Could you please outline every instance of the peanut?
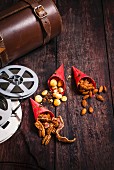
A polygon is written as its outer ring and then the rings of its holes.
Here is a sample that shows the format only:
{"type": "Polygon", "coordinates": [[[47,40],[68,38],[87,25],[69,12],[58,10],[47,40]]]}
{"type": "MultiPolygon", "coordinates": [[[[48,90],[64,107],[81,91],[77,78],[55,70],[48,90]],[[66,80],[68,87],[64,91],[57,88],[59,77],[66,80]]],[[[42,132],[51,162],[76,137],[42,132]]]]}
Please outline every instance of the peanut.
{"type": "Polygon", "coordinates": [[[50,86],[57,86],[57,81],[55,79],[51,79],[50,84],[50,86]]]}
{"type": "Polygon", "coordinates": [[[67,101],[67,97],[66,96],[62,96],[61,101],[66,102],[67,101]]]}
{"type": "Polygon", "coordinates": [[[61,80],[59,80],[57,84],[58,87],[62,87],[63,85],[63,81],[61,80]]]}
{"type": "Polygon", "coordinates": [[[59,99],[54,99],[54,106],[58,106],[62,103],[61,102],[59,99]]]}
{"type": "Polygon", "coordinates": [[[42,101],[42,96],[40,95],[36,95],[35,97],[35,101],[39,103],[43,102],[42,101]]]}
{"type": "Polygon", "coordinates": [[[58,90],[59,93],[62,93],[64,91],[62,87],[59,87],[58,90]]]}
{"type": "Polygon", "coordinates": [[[61,94],[57,94],[56,92],[55,98],[57,99],[61,99],[62,97],[62,95],[61,94]]]}
{"type": "Polygon", "coordinates": [[[41,95],[42,93],[42,96],[44,96],[48,94],[48,90],[43,90],[45,91],[42,91],[41,95]]]}

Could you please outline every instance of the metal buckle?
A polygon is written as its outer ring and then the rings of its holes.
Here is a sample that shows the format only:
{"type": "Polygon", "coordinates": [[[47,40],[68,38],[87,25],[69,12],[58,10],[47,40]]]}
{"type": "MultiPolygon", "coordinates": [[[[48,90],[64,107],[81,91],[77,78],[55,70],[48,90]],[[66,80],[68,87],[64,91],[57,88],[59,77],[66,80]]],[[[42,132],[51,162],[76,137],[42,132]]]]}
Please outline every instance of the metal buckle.
{"type": "Polygon", "coordinates": [[[38,6],[34,8],[34,11],[36,15],[37,16],[41,19],[45,18],[47,15],[47,13],[42,5],[38,5],[38,6]],[[41,16],[40,14],[41,12],[41,16]]]}

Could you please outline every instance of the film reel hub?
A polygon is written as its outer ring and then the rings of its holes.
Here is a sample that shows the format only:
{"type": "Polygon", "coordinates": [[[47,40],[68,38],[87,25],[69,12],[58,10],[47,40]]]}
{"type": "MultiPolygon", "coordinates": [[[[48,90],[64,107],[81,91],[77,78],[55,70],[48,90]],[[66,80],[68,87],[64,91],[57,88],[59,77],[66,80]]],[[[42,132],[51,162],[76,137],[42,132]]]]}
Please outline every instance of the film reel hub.
{"type": "Polygon", "coordinates": [[[23,77],[22,77],[18,75],[14,75],[8,78],[13,81],[14,84],[19,85],[23,82],[23,77]]]}

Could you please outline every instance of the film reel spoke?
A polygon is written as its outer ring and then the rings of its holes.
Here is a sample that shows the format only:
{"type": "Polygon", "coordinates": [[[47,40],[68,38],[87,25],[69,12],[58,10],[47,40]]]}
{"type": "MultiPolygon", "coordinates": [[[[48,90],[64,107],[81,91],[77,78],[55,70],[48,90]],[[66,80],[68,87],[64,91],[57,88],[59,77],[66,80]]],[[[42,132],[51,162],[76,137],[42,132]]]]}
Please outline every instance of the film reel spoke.
{"type": "Polygon", "coordinates": [[[5,69],[4,71],[9,77],[14,75],[9,69],[5,69]]]}
{"type": "Polygon", "coordinates": [[[23,68],[22,70],[21,68],[17,74],[18,75],[22,77],[25,72],[26,72],[26,68],[23,68]]]}
{"type": "Polygon", "coordinates": [[[34,78],[23,78],[23,82],[34,82],[34,78]]]}
{"type": "Polygon", "coordinates": [[[20,87],[21,90],[22,88],[23,92],[24,94],[25,92],[25,94],[29,92],[29,89],[23,84],[21,84],[20,87]]]}
{"type": "Polygon", "coordinates": [[[7,92],[11,93],[13,90],[15,86],[15,85],[11,83],[11,85],[10,83],[6,90],[7,92]]]}
{"type": "Polygon", "coordinates": [[[0,83],[8,83],[8,81],[3,79],[0,79],[0,83]]]}

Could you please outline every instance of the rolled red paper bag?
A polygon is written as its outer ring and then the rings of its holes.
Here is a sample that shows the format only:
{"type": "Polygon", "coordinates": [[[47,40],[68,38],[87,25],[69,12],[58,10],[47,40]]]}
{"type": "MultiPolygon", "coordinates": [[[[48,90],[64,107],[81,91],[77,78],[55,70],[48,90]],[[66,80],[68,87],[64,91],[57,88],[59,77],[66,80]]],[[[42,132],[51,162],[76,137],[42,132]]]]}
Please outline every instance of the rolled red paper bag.
{"type": "Polygon", "coordinates": [[[64,72],[64,65],[62,64],[55,72],[48,80],[48,84],[49,88],[53,93],[54,91],[54,87],[58,86],[56,87],[58,88],[60,87],[64,90],[61,92],[59,92],[63,95],[65,92],[66,86],[64,72]],[[55,81],[52,86],[52,81],[55,80],[55,81]]]}
{"type": "Polygon", "coordinates": [[[54,118],[54,114],[49,110],[38,103],[31,98],[30,99],[31,103],[34,115],[35,121],[37,119],[39,115],[45,113],[49,113],[52,119],[53,116],[54,118]]]}
{"type": "Polygon", "coordinates": [[[96,84],[94,80],[89,76],[84,73],[75,67],[73,65],[72,67],[74,75],[74,77],[77,87],[77,89],[80,83],[80,81],[85,79],[89,80],[89,82],[93,84],[94,88],[96,88],[96,84]]]}

